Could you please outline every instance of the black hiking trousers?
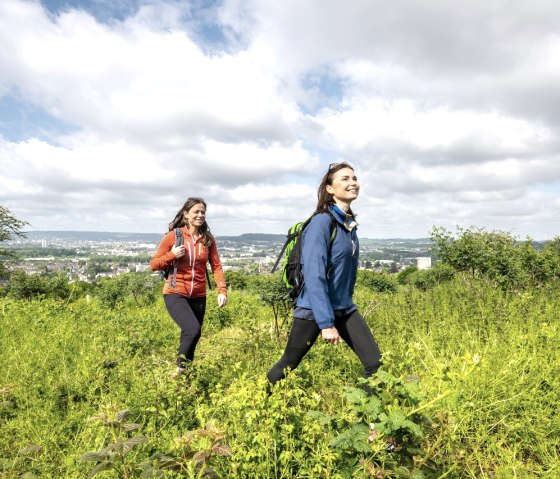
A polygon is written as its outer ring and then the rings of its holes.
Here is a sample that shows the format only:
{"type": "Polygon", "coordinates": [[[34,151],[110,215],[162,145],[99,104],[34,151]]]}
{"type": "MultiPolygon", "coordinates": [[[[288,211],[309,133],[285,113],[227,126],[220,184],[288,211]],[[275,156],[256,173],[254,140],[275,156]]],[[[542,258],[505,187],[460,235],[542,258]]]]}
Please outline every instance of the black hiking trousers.
{"type": "Polygon", "coordinates": [[[185,367],[187,362],[193,361],[196,347],[201,336],[201,330],[206,308],[206,297],[200,298],[188,298],[179,294],[168,294],[164,296],[164,302],[171,317],[180,328],[180,340],[177,359],[177,366],[181,368],[185,367]]]}
{"type": "MultiPolygon", "coordinates": [[[[334,325],[343,339],[359,358],[364,367],[364,377],[368,378],[376,372],[381,365],[381,354],[378,346],[371,332],[364,319],[357,310],[345,315],[336,317],[334,325]]],[[[285,351],[280,359],[270,370],[266,376],[272,385],[284,378],[287,370],[294,370],[305,356],[321,333],[316,321],[304,319],[294,318],[285,351]]]]}

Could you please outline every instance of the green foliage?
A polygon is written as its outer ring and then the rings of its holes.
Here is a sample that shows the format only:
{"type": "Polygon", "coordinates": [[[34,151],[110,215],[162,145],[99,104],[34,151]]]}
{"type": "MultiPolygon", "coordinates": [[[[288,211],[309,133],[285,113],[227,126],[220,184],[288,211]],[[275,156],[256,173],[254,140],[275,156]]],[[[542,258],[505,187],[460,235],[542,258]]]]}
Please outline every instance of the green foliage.
{"type": "Polygon", "coordinates": [[[393,293],[397,291],[397,282],[394,276],[388,274],[365,270],[358,270],[357,283],[358,285],[376,292],[386,292],[393,293]]]}
{"type": "Polygon", "coordinates": [[[41,247],[33,247],[25,246],[13,251],[19,259],[39,257],[50,257],[63,258],[79,256],[78,252],[75,248],[41,247]]]}
{"type": "Polygon", "coordinates": [[[202,479],[220,479],[211,465],[216,457],[231,455],[231,450],[224,442],[224,430],[218,428],[214,421],[209,421],[205,428],[188,431],[180,437],[175,438],[176,452],[167,454],[157,453],[151,456],[149,460],[141,464],[143,471],[142,477],[162,477],[164,470],[173,471],[183,477],[202,479]]]}
{"type": "Polygon", "coordinates": [[[397,278],[397,282],[402,285],[411,283],[410,282],[409,277],[419,269],[417,267],[413,265],[406,268],[399,273],[398,272],[397,278]]]}
{"type": "Polygon", "coordinates": [[[472,227],[465,229],[458,227],[455,237],[445,228],[434,227],[431,233],[431,237],[433,244],[432,251],[440,261],[452,267],[457,271],[469,273],[474,276],[484,276],[491,279],[504,289],[510,289],[537,286],[549,282],[558,280],[560,273],[560,255],[558,245],[560,238],[554,240],[541,251],[535,249],[531,240],[521,243],[509,233],[498,231],[486,231],[481,228],[472,227]]]}
{"type": "MultiPolygon", "coordinates": [[[[9,209],[1,205],[0,206],[0,243],[10,240],[15,236],[22,237],[26,237],[22,229],[29,223],[18,219],[13,215],[9,209]]],[[[0,248],[0,278],[4,276],[6,269],[2,260],[8,259],[17,257],[16,256],[13,251],[5,248],[0,248]]]]}
{"type": "Polygon", "coordinates": [[[101,304],[107,308],[114,308],[118,305],[124,303],[128,297],[127,282],[123,277],[114,279],[112,278],[103,278],[99,284],[97,295],[101,304]]]}
{"type": "Polygon", "coordinates": [[[160,294],[160,288],[158,279],[148,273],[128,273],[115,278],[104,278],[101,282],[97,291],[97,295],[102,305],[108,308],[114,308],[131,301],[140,306],[146,306],[154,303],[156,299],[160,294]]]}
{"type": "Polygon", "coordinates": [[[433,421],[427,418],[418,407],[422,399],[419,390],[417,377],[399,378],[382,369],[376,376],[367,381],[363,380],[367,390],[375,391],[373,395],[367,395],[364,390],[353,387],[346,387],[343,394],[347,406],[341,409],[330,419],[334,426],[335,436],[330,442],[331,447],[341,451],[341,462],[344,466],[350,478],[360,471],[373,473],[377,471],[387,476],[394,474],[399,477],[414,477],[434,472],[428,464],[428,457],[426,452],[422,450],[422,442],[431,429],[433,421]]]}
{"type": "Polygon", "coordinates": [[[280,274],[266,276],[262,276],[259,282],[259,287],[258,294],[261,301],[272,308],[274,319],[274,325],[277,337],[280,338],[280,331],[291,316],[292,308],[292,301],[289,296],[284,282],[280,274]]]}
{"type": "Polygon", "coordinates": [[[101,472],[109,470],[114,470],[118,475],[124,479],[128,479],[131,475],[134,465],[130,465],[127,459],[129,454],[135,446],[145,443],[148,439],[147,437],[140,435],[129,436],[129,432],[134,431],[140,428],[140,424],[125,422],[130,415],[130,411],[123,410],[116,413],[113,419],[109,419],[107,412],[102,412],[91,419],[100,420],[110,432],[111,442],[106,445],[100,451],[94,452],[88,452],[79,456],[80,461],[96,462],[95,466],[89,473],[87,477],[90,478],[101,472]]]}
{"type": "Polygon", "coordinates": [[[225,279],[229,290],[243,290],[247,288],[247,275],[243,273],[235,271],[225,271],[225,279]]]}
{"type": "Polygon", "coordinates": [[[178,329],[167,313],[158,288],[156,302],[141,307],[131,296],[114,309],[78,296],[73,300],[0,298],[0,478],[84,478],[99,464],[114,457],[111,468],[94,477],[118,478],[123,465],[129,477],[198,477],[291,479],[297,477],[316,479],[420,477],[462,478],[559,477],[560,423],[557,411],[560,402],[559,291],[551,283],[521,292],[498,289],[492,280],[457,271],[454,278],[424,290],[405,286],[392,295],[375,292],[358,285],[354,298],[383,351],[384,368],[369,384],[360,384],[361,364],[346,344],[335,346],[317,342],[299,366],[267,394],[266,372],[281,355],[286,342],[276,339],[270,307],[250,290],[231,292],[226,309],[217,310],[215,291],[209,293],[207,317],[195,359],[185,376],[174,377],[178,329]],[[144,443],[123,444],[140,430],[124,430],[124,424],[140,424],[144,443]],[[87,451],[98,454],[111,445],[114,456],[95,456],[95,462],[78,460],[87,451]],[[364,385],[376,390],[376,397],[365,396],[364,385]],[[228,311],[227,319],[214,316],[214,311],[228,311]],[[125,409],[133,413],[127,418],[114,416],[125,409]],[[105,419],[89,420],[103,411],[105,419]]]}
{"type": "Polygon", "coordinates": [[[271,280],[270,278],[277,278],[279,275],[268,275],[246,274],[242,273],[244,277],[246,284],[246,290],[257,294],[264,288],[268,287],[271,280]]]}
{"type": "Polygon", "coordinates": [[[11,298],[28,300],[44,298],[65,299],[69,298],[72,290],[65,276],[61,274],[47,275],[28,274],[20,270],[11,273],[6,295],[11,298]]]}
{"type": "MultiPolygon", "coordinates": [[[[205,322],[212,325],[210,326],[215,330],[221,330],[224,328],[231,326],[234,320],[234,313],[228,308],[223,307],[223,308],[218,307],[217,304],[212,295],[211,300],[207,301],[205,317],[205,322]]],[[[229,296],[233,295],[230,291],[229,296]]]]}
{"type": "Polygon", "coordinates": [[[451,281],[455,276],[455,271],[452,266],[445,263],[436,263],[433,267],[425,270],[417,270],[412,272],[405,279],[406,282],[424,291],[434,287],[445,282],[451,281]]]}

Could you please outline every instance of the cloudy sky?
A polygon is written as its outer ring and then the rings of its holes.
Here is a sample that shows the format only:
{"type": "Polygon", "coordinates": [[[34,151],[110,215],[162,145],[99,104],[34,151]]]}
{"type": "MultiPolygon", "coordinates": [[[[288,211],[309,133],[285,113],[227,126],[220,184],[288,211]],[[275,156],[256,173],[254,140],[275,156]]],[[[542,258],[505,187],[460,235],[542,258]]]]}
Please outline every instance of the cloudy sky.
{"type": "Polygon", "coordinates": [[[0,203],[38,230],[74,230],[163,232],[187,196],[203,196],[209,204],[208,220],[215,235],[255,232],[284,233],[291,223],[307,216],[314,209],[317,183],[330,162],[347,161],[355,166],[362,189],[354,208],[359,215],[361,237],[427,237],[432,227],[474,226],[506,231],[523,238],[545,239],[560,235],[560,3],[556,0],[182,0],[0,0],[0,203]]]}

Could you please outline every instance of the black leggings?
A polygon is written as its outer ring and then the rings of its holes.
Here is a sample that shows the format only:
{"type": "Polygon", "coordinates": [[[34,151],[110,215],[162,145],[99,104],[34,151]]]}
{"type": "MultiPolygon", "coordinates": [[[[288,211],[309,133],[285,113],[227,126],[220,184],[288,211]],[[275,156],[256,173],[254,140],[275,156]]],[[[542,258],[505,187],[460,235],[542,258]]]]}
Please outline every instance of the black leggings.
{"type": "Polygon", "coordinates": [[[164,295],[164,302],[171,317],[181,329],[177,361],[178,367],[184,368],[187,361],[192,361],[194,357],[194,352],[201,335],[201,329],[205,313],[206,303],[206,298],[188,298],[179,294],[164,295]]]}
{"type": "MultiPolygon", "coordinates": [[[[362,316],[356,310],[347,315],[336,317],[334,325],[342,338],[356,354],[364,366],[364,377],[368,378],[376,372],[381,365],[381,354],[378,346],[370,330],[362,316]]],[[[268,380],[273,384],[284,378],[286,369],[294,370],[315,342],[321,331],[314,320],[309,320],[294,318],[284,353],[280,359],[270,370],[267,374],[268,380]]]]}

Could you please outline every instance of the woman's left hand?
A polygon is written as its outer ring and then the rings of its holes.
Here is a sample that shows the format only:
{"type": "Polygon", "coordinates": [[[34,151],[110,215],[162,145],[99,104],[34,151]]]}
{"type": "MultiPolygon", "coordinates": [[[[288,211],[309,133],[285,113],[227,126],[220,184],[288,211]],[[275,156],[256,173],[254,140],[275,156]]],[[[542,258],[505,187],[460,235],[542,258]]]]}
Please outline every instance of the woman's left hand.
{"type": "Polygon", "coordinates": [[[226,305],[227,301],[227,296],[224,294],[218,294],[217,298],[218,304],[218,305],[220,308],[226,305]]]}

